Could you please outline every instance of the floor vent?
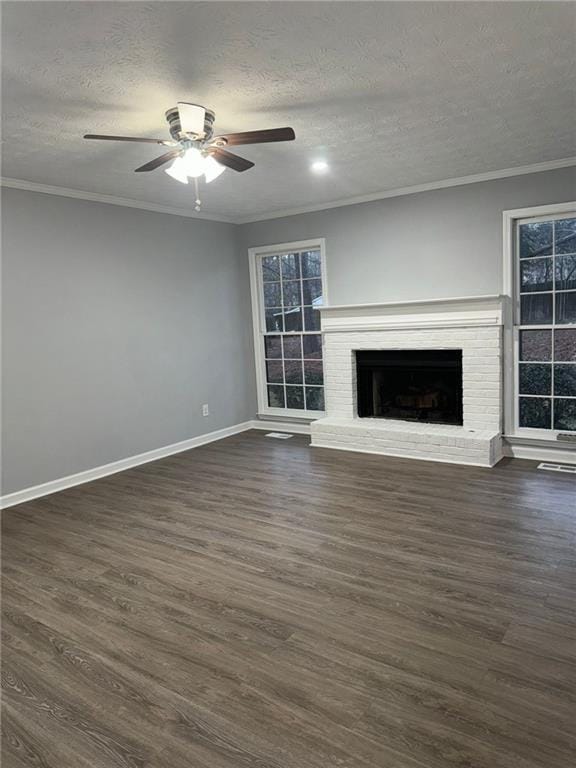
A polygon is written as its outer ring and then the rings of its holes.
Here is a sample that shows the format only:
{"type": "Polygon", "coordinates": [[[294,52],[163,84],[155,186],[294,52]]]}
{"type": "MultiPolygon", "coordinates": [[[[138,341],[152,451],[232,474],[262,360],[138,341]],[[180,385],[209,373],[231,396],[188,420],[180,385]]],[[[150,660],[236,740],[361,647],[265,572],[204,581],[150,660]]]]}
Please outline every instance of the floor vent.
{"type": "Polygon", "coordinates": [[[569,465],[543,462],[539,464],[537,468],[544,470],[560,472],[564,472],[576,474],[576,465],[569,465]]]}
{"type": "Polygon", "coordinates": [[[292,434],[276,432],[271,432],[264,435],[267,437],[279,439],[288,439],[292,437],[293,436],[292,434]]]}

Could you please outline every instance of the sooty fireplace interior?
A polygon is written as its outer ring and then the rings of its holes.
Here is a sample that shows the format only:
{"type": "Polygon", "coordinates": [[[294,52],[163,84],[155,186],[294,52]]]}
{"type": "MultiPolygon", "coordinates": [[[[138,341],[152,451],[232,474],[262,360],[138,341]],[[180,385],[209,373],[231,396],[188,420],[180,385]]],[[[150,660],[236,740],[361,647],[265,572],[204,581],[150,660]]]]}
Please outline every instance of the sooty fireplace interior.
{"type": "Polygon", "coordinates": [[[462,410],[462,350],[371,350],[356,352],[357,374],[358,415],[362,417],[381,418],[461,425],[463,421],[462,410]]]}

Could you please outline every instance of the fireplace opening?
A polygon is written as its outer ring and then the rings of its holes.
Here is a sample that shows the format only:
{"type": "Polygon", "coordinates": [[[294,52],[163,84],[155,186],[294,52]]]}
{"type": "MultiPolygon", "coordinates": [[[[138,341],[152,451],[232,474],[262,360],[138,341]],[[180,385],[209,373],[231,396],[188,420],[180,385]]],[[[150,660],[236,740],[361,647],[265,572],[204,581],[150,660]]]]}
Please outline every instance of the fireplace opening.
{"type": "Polygon", "coordinates": [[[462,403],[462,350],[372,350],[368,351],[356,351],[358,416],[364,417],[459,425],[463,424],[462,403]]]}

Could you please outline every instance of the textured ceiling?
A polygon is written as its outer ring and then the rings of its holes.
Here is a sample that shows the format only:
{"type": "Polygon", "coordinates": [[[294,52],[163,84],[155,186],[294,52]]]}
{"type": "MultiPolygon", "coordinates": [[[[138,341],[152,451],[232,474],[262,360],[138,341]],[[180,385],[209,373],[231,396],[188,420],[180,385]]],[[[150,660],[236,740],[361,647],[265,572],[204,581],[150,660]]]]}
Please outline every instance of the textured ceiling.
{"type": "Polygon", "coordinates": [[[576,5],[572,3],[440,2],[242,3],[3,2],[3,176],[191,210],[194,188],[178,184],[161,171],[135,175],[133,169],[159,153],[155,146],[88,142],[80,138],[86,132],[168,137],[163,112],[178,100],[197,102],[216,110],[217,132],[292,125],[297,133],[296,143],[238,148],[257,166],[243,175],[228,171],[203,191],[205,212],[237,220],[280,210],[313,206],[412,185],[574,156],[576,115],[574,86],[576,5]],[[321,177],[310,174],[309,163],[320,156],[330,161],[331,173],[321,177]]]}

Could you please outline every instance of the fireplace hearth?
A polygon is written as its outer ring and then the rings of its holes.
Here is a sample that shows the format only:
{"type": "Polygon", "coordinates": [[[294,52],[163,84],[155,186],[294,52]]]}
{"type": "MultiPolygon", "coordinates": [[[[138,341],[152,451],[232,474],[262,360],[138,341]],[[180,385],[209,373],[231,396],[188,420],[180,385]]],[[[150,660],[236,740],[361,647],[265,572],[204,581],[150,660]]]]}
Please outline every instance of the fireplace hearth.
{"type": "Polygon", "coordinates": [[[380,350],[356,351],[358,416],[362,418],[376,418],[420,422],[435,424],[463,425],[462,368],[462,350],[457,349],[445,350],[380,350]]]}

